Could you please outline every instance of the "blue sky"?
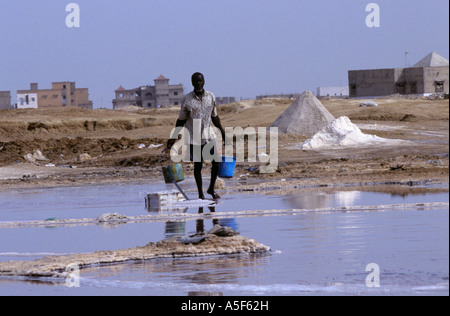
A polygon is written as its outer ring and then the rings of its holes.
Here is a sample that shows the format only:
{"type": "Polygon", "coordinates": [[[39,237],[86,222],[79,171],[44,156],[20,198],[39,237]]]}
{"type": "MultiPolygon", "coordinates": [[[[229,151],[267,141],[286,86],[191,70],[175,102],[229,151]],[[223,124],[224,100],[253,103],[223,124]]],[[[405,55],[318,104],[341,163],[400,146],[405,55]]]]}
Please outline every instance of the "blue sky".
{"type": "Polygon", "coordinates": [[[88,88],[95,107],[111,107],[115,89],[121,85],[128,89],[152,83],[161,74],[171,79],[172,84],[183,83],[187,92],[191,90],[190,77],[193,72],[203,72],[206,80],[205,88],[220,96],[234,96],[238,98],[252,98],[261,94],[295,93],[310,90],[314,92],[318,86],[347,86],[347,71],[353,69],[404,67],[406,50],[408,63],[412,65],[433,50],[447,59],[449,55],[449,2],[445,0],[383,0],[377,1],[345,0],[156,0],[40,0],[2,0],[0,15],[0,91],[11,90],[14,104],[16,90],[28,89],[30,82],[38,82],[40,88],[50,88],[53,81],[76,81],[78,87],[88,88]],[[365,21],[367,16],[366,5],[372,2],[377,3],[380,9],[380,28],[367,28],[365,21]],[[80,9],[80,28],[66,27],[66,5],[72,2],[77,3],[80,9]]]}

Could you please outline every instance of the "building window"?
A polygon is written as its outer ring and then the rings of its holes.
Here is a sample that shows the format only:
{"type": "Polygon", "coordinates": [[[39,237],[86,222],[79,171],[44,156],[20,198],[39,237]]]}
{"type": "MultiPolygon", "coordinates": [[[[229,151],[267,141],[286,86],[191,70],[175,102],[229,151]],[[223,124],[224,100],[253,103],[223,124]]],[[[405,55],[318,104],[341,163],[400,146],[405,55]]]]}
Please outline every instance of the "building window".
{"type": "Polygon", "coordinates": [[[400,94],[405,94],[406,91],[405,88],[406,85],[405,82],[397,82],[396,85],[396,92],[400,94]]]}
{"type": "Polygon", "coordinates": [[[119,98],[123,98],[124,96],[124,94],[123,93],[119,93],[119,98]]]}
{"type": "Polygon", "coordinates": [[[47,99],[48,96],[46,95],[42,95],[42,99],[47,99]]]}
{"type": "Polygon", "coordinates": [[[435,92],[444,92],[444,82],[442,81],[435,81],[435,92]]]}
{"type": "Polygon", "coordinates": [[[151,107],[152,105],[153,104],[149,103],[148,102],[147,107],[151,107]]]}
{"type": "Polygon", "coordinates": [[[178,95],[178,91],[174,91],[174,95],[177,96],[178,95]]]}

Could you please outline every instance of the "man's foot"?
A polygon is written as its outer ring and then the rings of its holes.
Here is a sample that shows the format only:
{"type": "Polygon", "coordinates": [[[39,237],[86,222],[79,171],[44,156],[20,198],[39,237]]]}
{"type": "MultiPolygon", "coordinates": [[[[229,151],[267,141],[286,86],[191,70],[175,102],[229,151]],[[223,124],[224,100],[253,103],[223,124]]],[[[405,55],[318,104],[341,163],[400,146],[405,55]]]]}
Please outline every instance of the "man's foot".
{"type": "Polygon", "coordinates": [[[220,199],[220,197],[214,190],[208,189],[207,193],[211,195],[214,200],[220,199]]]}
{"type": "Polygon", "coordinates": [[[199,194],[199,199],[201,200],[205,200],[206,199],[203,193],[201,194],[199,194]]]}

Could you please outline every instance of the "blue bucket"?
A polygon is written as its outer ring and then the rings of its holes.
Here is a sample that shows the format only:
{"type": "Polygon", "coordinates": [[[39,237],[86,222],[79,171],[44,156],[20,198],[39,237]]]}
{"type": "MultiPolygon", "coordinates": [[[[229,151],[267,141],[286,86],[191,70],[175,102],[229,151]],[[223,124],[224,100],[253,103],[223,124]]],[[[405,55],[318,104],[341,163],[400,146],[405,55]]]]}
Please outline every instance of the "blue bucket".
{"type": "Polygon", "coordinates": [[[219,177],[224,178],[233,178],[236,164],[236,158],[234,157],[227,156],[223,156],[220,164],[219,173],[219,177]]]}

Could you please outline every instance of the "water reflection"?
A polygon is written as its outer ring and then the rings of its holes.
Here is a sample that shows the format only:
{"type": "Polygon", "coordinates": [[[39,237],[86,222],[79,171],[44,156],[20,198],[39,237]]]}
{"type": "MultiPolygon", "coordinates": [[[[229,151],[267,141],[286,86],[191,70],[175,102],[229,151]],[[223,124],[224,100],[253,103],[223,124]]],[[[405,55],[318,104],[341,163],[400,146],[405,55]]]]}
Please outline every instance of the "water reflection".
{"type": "Polygon", "coordinates": [[[308,209],[325,208],[333,206],[354,206],[356,202],[360,199],[361,195],[361,191],[341,191],[333,192],[311,191],[303,192],[305,191],[300,191],[294,194],[290,194],[285,197],[291,207],[297,209],[308,209]]]}
{"type": "Polygon", "coordinates": [[[332,189],[300,190],[285,192],[281,199],[290,207],[297,209],[309,209],[335,207],[347,207],[359,205],[375,205],[390,204],[435,202],[439,201],[448,202],[448,188],[430,188],[403,186],[379,186],[371,187],[369,191],[361,190],[348,190],[336,191],[332,189]]]}
{"type": "MultiPolygon", "coordinates": [[[[235,218],[223,218],[219,219],[215,218],[210,219],[212,225],[209,229],[205,229],[205,219],[196,219],[196,234],[204,234],[211,228],[216,225],[233,228],[235,231],[239,231],[239,226],[235,218]]],[[[165,225],[165,238],[180,237],[192,234],[186,231],[186,221],[167,221],[165,225]]],[[[216,206],[208,206],[209,212],[210,214],[214,214],[216,211],[216,206]]],[[[205,210],[205,207],[198,207],[198,214],[204,214],[205,210]]],[[[185,212],[189,209],[186,208],[184,212],[185,212]]]]}

